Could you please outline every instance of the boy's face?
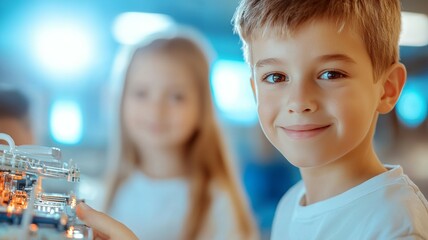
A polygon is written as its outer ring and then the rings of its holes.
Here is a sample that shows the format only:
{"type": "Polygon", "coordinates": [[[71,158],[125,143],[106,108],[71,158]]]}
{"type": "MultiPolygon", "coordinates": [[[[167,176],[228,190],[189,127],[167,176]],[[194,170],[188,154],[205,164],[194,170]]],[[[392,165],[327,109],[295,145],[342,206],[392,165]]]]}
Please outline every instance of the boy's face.
{"type": "Polygon", "coordinates": [[[371,140],[376,122],[378,106],[383,90],[381,81],[374,82],[371,61],[363,41],[357,33],[345,28],[340,34],[335,24],[326,20],[319,20],[302,25],[297,32],[288,38],[281,38],[270,35],[252,41],[250,45],[250,56],[252,63],[254,87],[258,106],[259,119],[264,132],[273,145],[293,164],[298,167],[318,167],[346,157],[350,154],[363,156],[367,150],[371,150],[371,140]]]}

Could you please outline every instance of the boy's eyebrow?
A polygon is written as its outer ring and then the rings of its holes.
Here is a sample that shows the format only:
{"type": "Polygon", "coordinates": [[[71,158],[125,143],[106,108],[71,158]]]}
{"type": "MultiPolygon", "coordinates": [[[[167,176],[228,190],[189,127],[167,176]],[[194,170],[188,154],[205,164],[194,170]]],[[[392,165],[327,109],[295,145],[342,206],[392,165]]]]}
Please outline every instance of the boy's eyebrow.
{"type": "Polygon", "coordinates": [[[264,66],[267,65],[281,65],[282,63],[282,61],[280,59],[276,58],[269,58],[265,59],[262,59],[256,62],[258,63],[255,64],[255,68],[259,68],[264,66]]]}
{"type": "Polygon", "coordinates": [[[317,58],[318,61],[341,61],[355,64],[356,63],[354,59],[353,59],[347,55],[343,54],[329,54],[325,55],[322,55],[318,57],[317,58]]]}
{"type": "MultiPolygon", "coordinates": [[[[341,61],[355,64],[356,63],[354,59],[345,54],[329,54],[325,55],[322,55],[318,57],[317,58],[318,61],[341,61]]],[[[256,62],[258,63],[255,64],[255,68],[260,68],[265,66],[266,65],[280,65],[284,63],[279,59],[277,58],[268,58],[266,59],[262,59],[256,62]]]]}

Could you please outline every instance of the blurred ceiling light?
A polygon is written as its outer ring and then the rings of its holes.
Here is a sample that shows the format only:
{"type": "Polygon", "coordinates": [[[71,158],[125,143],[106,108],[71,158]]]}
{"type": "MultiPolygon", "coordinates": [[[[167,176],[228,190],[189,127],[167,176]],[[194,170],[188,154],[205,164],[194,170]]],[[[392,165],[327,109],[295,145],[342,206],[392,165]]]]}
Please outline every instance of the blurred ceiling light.
{"type": "Polygon", "coordinates": [[[237,124],[250,126],[256,124],[258,119],[256,106],[253,94],[251,88],[250,79],[249,75],[250,71],[244,62],[224,60],[219,60],[214,63],[212,78],[212,84],[215,103],[219,109],[221,114],[220,116],[230,122],[237,124]]]}
{"type": "Polygon", "coordinates": [[[82,126],[82,114],[80,106],[74,101],[69,101],[61,100],[53,103],[50,113],[50,130],[51,134],[55,141],[65,144],[76,144],[81,140],[83,131],[82,126]]]}
{"type": "Polygon", "coordinates": [[[123,13],[116,17],[113,24],[113,34],[116,41],[124,45],[131,45],[136,43],[149,34],[153,33],[157,31],[164,30],[174,25],[174,20],[167,15],[161,14],[148,13],[136,12],[127,12],[123,13]]]}
{"type": "Polygon", "coordinates": [[[399,44],[403,46],[421,46],[428,45],[428,16],[424,14],[408,12],[402,12],[402,29],[400,37],[400,41],[399,44]]]}
{"type": "Polygon", "coordinates": [[[427,116],[428,110],[428,106],[426,98],[422,94],[417,88],[413,87],[405,87],[396,107],[396,111],[399,119],[402,123],[408,127],[414,128],[417,127],[425,121],[427,116]]]}
{"type": "Polygon", "coordinates": [[[85,26],[73,22],[55,21],[53,20],[43,24],[39,28],[35,29],[34,38],[34,53],[37,61],[47,70],[52,74],[56,74],[69,77],[74,76],[89,66],[94,57],[93,51],[94,47],[90,32],[85,26]]]}

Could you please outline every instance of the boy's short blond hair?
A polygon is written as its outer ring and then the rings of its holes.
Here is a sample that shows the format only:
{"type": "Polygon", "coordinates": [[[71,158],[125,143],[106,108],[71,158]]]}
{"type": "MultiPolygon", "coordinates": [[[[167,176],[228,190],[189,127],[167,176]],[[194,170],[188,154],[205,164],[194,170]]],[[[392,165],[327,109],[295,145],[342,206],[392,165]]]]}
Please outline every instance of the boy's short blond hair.
{"type": "Polygon", "coordinates": [[[298,30],[301,25],[309,21],[320,19],[327,19],[336,23],[340,32],[346,24],[354,27],[361,36],[365,44],[372,63],[375,78],[379,76],[390,66],[399,60],[399,55],[398,44],[401,27],[401,17],[400,13],[401,9],[399,0],[242,0],[235,13],[234,18],[235,32],[237,32],[243,41],[243,46],[244,56],[247,62],[253,62],[249,55],[252,40],[258,37],[262,37],[268,32],[281,37],[286,37],[291,35],[298,30]]]}

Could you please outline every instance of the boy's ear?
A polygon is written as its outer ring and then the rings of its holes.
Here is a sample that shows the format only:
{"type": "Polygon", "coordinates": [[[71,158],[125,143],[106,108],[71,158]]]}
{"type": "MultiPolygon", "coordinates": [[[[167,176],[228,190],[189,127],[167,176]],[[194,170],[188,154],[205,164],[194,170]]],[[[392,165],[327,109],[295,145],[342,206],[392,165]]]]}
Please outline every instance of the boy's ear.
{"type": "Polygon", "coordinates": [[[385,114],[391,111],[394,107],[398,100],[404,86],[406,79],[407,74],[405,66],[401,63],[395,63],[388,69],[385,75],[385,79],[382,86],[382,95],[377,109],[380,114],[385,114]]]}

